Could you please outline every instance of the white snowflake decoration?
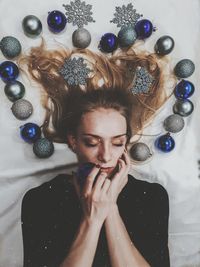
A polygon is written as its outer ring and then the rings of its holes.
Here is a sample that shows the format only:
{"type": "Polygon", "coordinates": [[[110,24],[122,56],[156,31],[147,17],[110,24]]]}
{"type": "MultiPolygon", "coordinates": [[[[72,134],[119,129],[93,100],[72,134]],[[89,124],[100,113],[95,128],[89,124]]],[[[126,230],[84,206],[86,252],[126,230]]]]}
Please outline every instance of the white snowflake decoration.
{"type": "Polygon", "coordinates": [[[145,69],[147,68],[141,67],[137,67],[134,80],[133,83],[133,87],[131,89],[132,93],[135,94],[144,94],[148,93],[154,81],[154,79],[152,75],[145,69]]]}
{"type": "Polygon", "coordinates": [[[140,17],[144,16],[141,14],[136,13],[136,9],[133,9],[133,6],[130,2],[127,6],[123,5],[120,8],[119,6],[115,7],[116,12],[114,14],[114,18],[109,22],[117,24],[117,27],[122,27],[130,25],[134,27],[140,17]]]}
{"type": "Polygon", "coordinates": [[[88,74],[92,71],[88,68],[86,63],[84,63],[84,59],[81,57],[77,58],[79,59],[74,58],[72,59],[67,59],[62,67],[59,72],[63,77],[68,84],[71,85],[85,85],[86,83],[86,79],[88,78],[88,74]]]}
{"type": "Polygon", "coordinates": [[[86,5],[85,1],[81,2],[80,0],[75,0],[74,2],[72,1],[71,0],[70,5],[64,5],[63,3],[63,7],[64,7],[66,11],[65,15],[66,13],[68,23],[72,23],[74,27],[76,25],[79,27],[77,28],[81,28],[85,25],[88,25],[88,22],[95,22],[95,21],[92,16],[93,12],[91,12],[92,6],[93,5],[87,4],[86,5]]]}

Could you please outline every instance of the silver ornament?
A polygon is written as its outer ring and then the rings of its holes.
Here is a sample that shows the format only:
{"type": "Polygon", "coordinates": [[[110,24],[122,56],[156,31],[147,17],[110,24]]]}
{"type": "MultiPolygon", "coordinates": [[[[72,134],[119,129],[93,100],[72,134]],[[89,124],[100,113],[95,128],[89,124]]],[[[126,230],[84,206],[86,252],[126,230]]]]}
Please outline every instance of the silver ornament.
{"type": "Polygon", "coordinates": [[[175,103],[173,107],[173,112],[176,114],[178,114],[184,117],[188,116],[193,112],[194,108],[194,107],[193,103],[189,100],[184,100],[178,99],[175,103]]]}
{"type": "Polygon", "coordinates": [[[195,66],[193,62],[189,59],[184,59],[180,61],[179,61],[176,65],[174,69],[174,72],[177,77],[182,78],[186,78],[192,75],[195,69],[195,66]]]}
{"type": "Polygon", "coordinates": [[[161,56],[167,55],[168,54],[173,50],[174,46],[174,41],[172,37],[165,35],[158,39],[156,43],[154,48],[156,53],[161,56]]]}
{"type": "Polygon", "coordinates": [[[73,33],[72,37],[73,45],[78,48],[85,48],[89,46],[91,41],[91,35],[88,30],[87,30],[83,28],[78,28],[80,29],[75,30],[73,33]]]}
{"type": "Polygon", "coordinates": [[[133,45],[137,38],[137,36],[136,32],[132,26],[125,26],[119,31],[118,35],[119,43],[121,47],[127,47],[133,45]]]}
{"type": "Polygon", "coordinates": [[[49,140],[45,138],[39,138],[33,145],[33,151],[36,156],[40,158],[46,158],[50,157],[53,153],[54,151],[54,147],[53,143],[49,140]]]}
{"type": "Polygon", "coordinates": [[[164,120],[164,126],[165,130],[169,132],[176,133],[182,130],[185,124],[184,120],[180,115],[176,114],[173,114],[169,116],[164,120]]]}
{"type": "Polygon", "coordinates": [[[9,36],[3,37],[0,43],[0,48],[4,56],[9,59],[12,59],[18,56],[21,52],[21,45],[19,41],[15,37],[9,36]]]}
{"type": "Polygon", "coordinates": [[[138,161],[144,161],[146,160],[152,155],[148,146],[145,144],[141,142],[137,142],[139,143],[135,143],[130,149],[130,156],[131,156],[133,160],[138,161]]]}
{"type": "Polygon", "coordinates": [[[14,103],[11,108],[13,114],[16,118],[20,120],[24,120],[30,117],[33,112],[33,108],[32,104],[28,101],[24,99],[20,99],[15,102],[14,103]]]}
{"type": "Polygon", "coordinates": [[[17,81],[11,81],[13,82],[9,82],[5,85],[4,90],[5,93],[9,100],[13,102],[22,98],[23,98],[23,97],[25,93],[25,88],[23,84],[21,82],[17,81]]]}
{"type": "Polygon", "coordinates": [[[42,25],[41,21],[35,16],[33,15],[29,15],[27,16],[23,19],[22,24],[23,29],[26,36],[33,38],[37,37],[41,32],[42,30],[42,25]]]}

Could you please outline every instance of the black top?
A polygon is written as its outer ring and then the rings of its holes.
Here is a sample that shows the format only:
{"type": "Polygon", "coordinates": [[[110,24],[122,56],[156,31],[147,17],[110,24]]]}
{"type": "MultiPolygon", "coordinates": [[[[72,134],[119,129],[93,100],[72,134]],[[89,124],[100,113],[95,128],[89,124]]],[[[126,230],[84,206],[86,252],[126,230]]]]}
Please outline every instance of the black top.
{"type": "MultiPolygon", "coordinates": [[[[79,226],[82,212],[81,206],[73,184],[69,180],[67,175],[61,174],[50,181],[28,191],[23,198],[22,207],[22,216],[21,214],[24,251],[24,267],[58,267],[66,256],[79,226]]],[[[169,267],[168,234],[169,201],[167,191],[159,183],[150,183],[136,179],[128,174],[128,182],[119,195],[117,202],[120,214],[133,243],[150,265],[152,267],[169,267]]],[[[104,224],[100,233],[93,265],[93,267],[111,267],[106,238],[104,224]]]]}

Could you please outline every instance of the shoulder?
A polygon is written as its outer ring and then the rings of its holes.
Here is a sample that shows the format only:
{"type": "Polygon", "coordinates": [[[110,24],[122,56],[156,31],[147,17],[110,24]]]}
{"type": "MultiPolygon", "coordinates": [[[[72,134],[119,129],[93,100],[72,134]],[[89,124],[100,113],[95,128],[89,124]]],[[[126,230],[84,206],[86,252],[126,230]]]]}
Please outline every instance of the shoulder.
{"type": "Polygon", "coordinates": [[[129,174],[128,176],[128,180],[127,189],[130,193],[134,194],[138,197],[140,197],[144,199],[148,202],[156,205],[157,206],[160,204],[168,206],[169,200],[168,193],[166,189],[161,184],[152,182],[153,183],[145,181],[136,179],[136,178],[129,174]]]}

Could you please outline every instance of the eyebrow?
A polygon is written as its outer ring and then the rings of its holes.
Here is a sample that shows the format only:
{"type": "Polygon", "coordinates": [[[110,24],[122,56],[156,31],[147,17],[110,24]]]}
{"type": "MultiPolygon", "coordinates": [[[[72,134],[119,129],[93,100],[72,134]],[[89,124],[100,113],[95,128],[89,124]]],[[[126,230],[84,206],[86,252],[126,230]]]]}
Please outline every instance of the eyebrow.
{"type": "MultiPolygon", "coordinates": [[[[83,135],[87,135],[92,136],[98,138],[103,138],[97,135],[88,133],[84,133],[83,135]]],[[[115,136],[111,137],[111,139],[117,138],[128,134],[125,133],[123,134],[122,134],[115,136]]]]}

